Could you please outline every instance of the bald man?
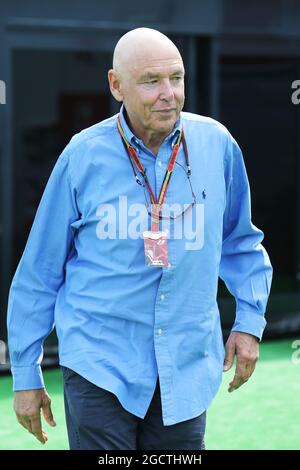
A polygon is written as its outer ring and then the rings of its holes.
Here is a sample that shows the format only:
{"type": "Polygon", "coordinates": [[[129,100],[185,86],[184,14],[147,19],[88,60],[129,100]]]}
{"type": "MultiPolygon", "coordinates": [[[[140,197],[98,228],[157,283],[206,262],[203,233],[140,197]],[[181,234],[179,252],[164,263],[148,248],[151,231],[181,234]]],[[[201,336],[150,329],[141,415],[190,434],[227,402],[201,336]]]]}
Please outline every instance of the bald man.
{"type": "Polygon", "coordinates": [[[59,342],[59,359],[63,374],[66,418],[70,449],[204,450],[206,412],[220,385],[223,371],[229,370],[236,358],[235,374],[229,385],[229,392],[236,390],[251,377],[259,354],[259,344],[266,322],[264,316],[272,278],[272,268],[267,254],[261,243],[264,234],[252,224],[249,185],[241,151],[235,140],[224,126],[210,118],[182,111],[184,103],[184,64],[177,48],[163,33],[147,28],[138,28],[125,34],[117,43],[108,77],[111,93],[121,105],[119,113],[75,135],[60,156],[50,177],[38,209],[28,241],[11,286],[8,310],[9,345],[15,393],[14,407],[19,423],[44,444],[47,440],[46,432],[42,429],[41,414],[50,426],[56,426],[40,368],[44,340],[55,325],[59,342]],[[236,318],[224,352],[217,299],[218,277],[223,279],[236,301],[236,318]]]}

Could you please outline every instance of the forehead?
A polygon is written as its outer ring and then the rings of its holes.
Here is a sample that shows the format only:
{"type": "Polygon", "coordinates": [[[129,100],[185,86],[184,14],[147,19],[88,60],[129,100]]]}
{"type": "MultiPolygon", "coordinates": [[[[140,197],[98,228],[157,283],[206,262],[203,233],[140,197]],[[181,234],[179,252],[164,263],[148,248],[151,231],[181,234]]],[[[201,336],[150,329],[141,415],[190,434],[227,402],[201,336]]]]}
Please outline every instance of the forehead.
{"type": "Polygon", "coordinates": [[[148,76],[168,76],[174,73],[184,73],[184,67],[182,61],[180,57],[176,57],[174,58],[165,59],[153,58],[155,59],[144,58],[140,60],[135,61],[131,68],[133,75],[137,78],[148,76]]]}

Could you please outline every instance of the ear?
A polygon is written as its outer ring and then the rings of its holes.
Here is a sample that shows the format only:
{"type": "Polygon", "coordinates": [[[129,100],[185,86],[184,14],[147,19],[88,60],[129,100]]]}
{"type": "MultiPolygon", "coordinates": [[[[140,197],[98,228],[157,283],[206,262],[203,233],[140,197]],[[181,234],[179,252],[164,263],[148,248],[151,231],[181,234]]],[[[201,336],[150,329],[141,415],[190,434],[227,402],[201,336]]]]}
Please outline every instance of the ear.
{"type": "Polygon", "coordinates": [[[121,81],[118,73],[114,69],[110,69],[108,72],[108,79],[110,90],[115,99],[120,102],[123,101],[123,97],[122,90],[121,81]]]}

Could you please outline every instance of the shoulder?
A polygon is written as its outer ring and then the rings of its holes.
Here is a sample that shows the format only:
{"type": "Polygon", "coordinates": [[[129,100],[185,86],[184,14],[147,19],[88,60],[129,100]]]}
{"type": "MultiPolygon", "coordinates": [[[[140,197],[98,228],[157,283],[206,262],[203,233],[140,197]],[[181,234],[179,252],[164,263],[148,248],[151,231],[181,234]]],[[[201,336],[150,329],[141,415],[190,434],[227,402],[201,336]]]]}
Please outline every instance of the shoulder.
{"type": "Polygon", "coordinates": [[[68,144],[64,150],[66,154],[70,155],[75,154],[78,150],[83,151],[84,149],[87,150],[92,147],[96,144],[100,144],[106,140],[110,139],[112,135],[114,135],[116,131],[116,115],[108,118],[87,128],[82,130],[73,136],[68,144]]]}
{"type": "Polygon", "coordinates": [[[206,145],[211,146],[215,144],[221,151],[225,155],[228,151],[228,149],[234,140],[228,129],[220,122],[210,117],[198,114],[187,112],[182,112],[181,115],[182,123],[184,131],[188,139],[198,145],[206,145]]]}
{"type": "Polygon", "coordinates": [[[116,115],[111,117],[82,130],[73,136],[60,155],[56,163],[56,167],[61,169],[65,167],[69,180],[75,185],[78,179],[92,160],[94,155],[97,155],[105,146],[110,145],[116,133],[116,115]]]}
{"type": "Polygon", "coordinates": [[[63,164],[67,166],[72,179],[79,175],[83,170],[85,166],[89,164],[95,154],[99,153],[105,146],[110,145],[113,140],[116,133],[116,115],[111,117],[82,130],[73,136],[62,152],[58,159],[57,164],[63,164]]]}
{"type": "Polygon", "coordinates": [[[181,116],[184,128],[196,130],[200,130],[209,131],[218,134],[223,135],[227,137],[229,133],[228,129],[220,122],[210,117],[198,114],[187,112],[181,112],[181,116]]]}

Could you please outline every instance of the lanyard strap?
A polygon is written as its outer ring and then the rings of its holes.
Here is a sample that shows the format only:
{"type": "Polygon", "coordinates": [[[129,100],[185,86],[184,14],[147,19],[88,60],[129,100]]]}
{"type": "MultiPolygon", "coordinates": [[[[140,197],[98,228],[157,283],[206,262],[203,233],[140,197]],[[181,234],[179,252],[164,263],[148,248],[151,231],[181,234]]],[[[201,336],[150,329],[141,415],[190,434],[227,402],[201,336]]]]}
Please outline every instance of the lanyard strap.
{"type": "Polygon", "coordinates": [[[157,231],[159,227],[159,218],[161,210],[166,194],[169,183],[172,175],[179,151],[181,140],[182,142],[188,171],[187,173],[189,177],[191,173],[189,162],[187,147],[183,130],[181,130],[172,151],[169,162],[157,201],[150,184],[146,172],[134,148],[128,141],[125,136],[121,123],[119,115],[117,116],[117,127],[123,143],[128,155],[137,183],[143,185],[139,179],[135,170],[133,162],[134,162],[137,168],[142,175],[147,186],[150,194],[152,209],[152,215],[151,228],[153,231],[157,231]]]}

